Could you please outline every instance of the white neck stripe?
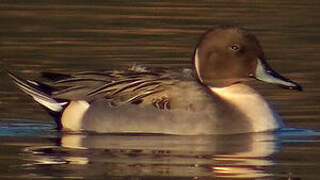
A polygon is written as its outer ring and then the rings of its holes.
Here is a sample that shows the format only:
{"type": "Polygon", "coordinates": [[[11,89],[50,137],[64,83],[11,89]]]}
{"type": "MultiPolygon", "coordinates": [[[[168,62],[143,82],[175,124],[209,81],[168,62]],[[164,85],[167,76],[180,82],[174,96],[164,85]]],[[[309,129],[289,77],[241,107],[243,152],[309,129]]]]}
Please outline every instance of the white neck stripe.
{"type": "Polygon", "coordinates": [[[200,74],[200,61],[198,53],[198,49],[196,49],[195,54],[194,64],[196,71],[198,77],[201,82],[203,82],[203,81],[200,74]]]}

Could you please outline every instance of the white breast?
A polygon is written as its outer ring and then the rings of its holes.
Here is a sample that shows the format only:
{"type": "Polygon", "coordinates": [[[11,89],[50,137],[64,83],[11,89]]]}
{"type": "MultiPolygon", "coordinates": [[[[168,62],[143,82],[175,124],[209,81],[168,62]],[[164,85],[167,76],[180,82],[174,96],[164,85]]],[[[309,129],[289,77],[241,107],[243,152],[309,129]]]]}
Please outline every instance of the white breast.
{"type": "Polygon", "coordinates": [[[283,127],[282,121],[278,114],[275,112],[273,110],[263,97],[256,91],[248,86],[244,84],[235,84],[231,86],[222,88],[218,88],[210,87],[211,91],[215,93],[225,100],[234,105],[241,112],[246,115],[249,121],[254,132],[258,132],[271,130],[283,127]]]}

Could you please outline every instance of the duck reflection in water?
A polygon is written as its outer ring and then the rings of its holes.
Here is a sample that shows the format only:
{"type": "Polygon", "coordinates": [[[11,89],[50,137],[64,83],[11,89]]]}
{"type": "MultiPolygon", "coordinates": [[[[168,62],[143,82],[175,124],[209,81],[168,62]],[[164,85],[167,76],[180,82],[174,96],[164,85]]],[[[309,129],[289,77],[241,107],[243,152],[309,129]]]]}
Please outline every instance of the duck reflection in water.
{"type": "Polygon", "coordinates": [[[129,135],[91,134],[87,135],[83,134],[71,134],[65,133],[59,140],[60,146],[31,147],[26,149],[28,156],[27,160],[32,162],[28,166],[54,165],[54,169],[62,174],[71,171],[75,165],[79,165],[74,173],[78,176],[87,177],[88,174],[126,177],[127,176],[141,176],[194,177],[207,177],[252,178],[273,176],[265,170],[274,163],[267,157],[277,151],[279,147],[276,142],[276,136],[271,133],[259,133],[234,135],[202,136],[178,136],[156,135],[129,135]],[[61,165],[61,168],[57,168],[56,165],[61,165]]]}

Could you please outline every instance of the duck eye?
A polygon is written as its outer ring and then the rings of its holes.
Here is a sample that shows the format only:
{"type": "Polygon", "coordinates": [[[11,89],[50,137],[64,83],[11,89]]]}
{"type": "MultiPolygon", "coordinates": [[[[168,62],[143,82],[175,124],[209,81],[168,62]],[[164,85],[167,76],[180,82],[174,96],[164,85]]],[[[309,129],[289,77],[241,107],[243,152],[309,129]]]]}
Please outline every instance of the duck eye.
{"type": "Polygon", "coordinates": [[[235,51],[239,51],[240,49],[239,45],[235,44],[230,47],[231,49],[231,50],[235,51]]]}

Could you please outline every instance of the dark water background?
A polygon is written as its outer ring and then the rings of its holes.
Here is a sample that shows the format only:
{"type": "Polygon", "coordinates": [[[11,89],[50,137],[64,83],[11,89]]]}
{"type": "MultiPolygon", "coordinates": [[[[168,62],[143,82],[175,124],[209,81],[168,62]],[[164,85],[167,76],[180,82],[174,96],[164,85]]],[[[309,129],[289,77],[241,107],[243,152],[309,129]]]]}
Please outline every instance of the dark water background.
{"type": "Polygon", "coordinates": [[[55,131],[52,119],[36,104],[13,85],[1,68],[0,95],[0,179],[60,179],[64,177],[74,179],[218,179],[222,178],[263,179],[318,179],[320,163],[320,138],[318,132],[320,128],[320,72],[320,35],[320,1],[316,0],[301,1],[289,0],[278,1],[274,0],[212,0],[184,1],[180,0],[164,1],[138,1],[134,0],[110,1],[91,1],[87,0],[75,1],[30,0],[10,1],[0,0],[0,54],[1,66],[23,75],[27,78],[36,78],[40,71],[65,72],[69,73],[87,70],[111,69],[136,64],[148,64],[172,66],[189,64],[195,45],[201,34],[213,25],[219,23],[229,23],[243,26],[258,36],[270,63],[278,72],[300,83],[304,88],[303,92],[288,91],[274,86],[257,82],[251,82],[273,105],[283,118],[288,128],[293,128],[274,133],[264,133],[224,136],[199,136],[191,137],[169,136],[129,136],[73,134],[67,134],[55,131]]]}

